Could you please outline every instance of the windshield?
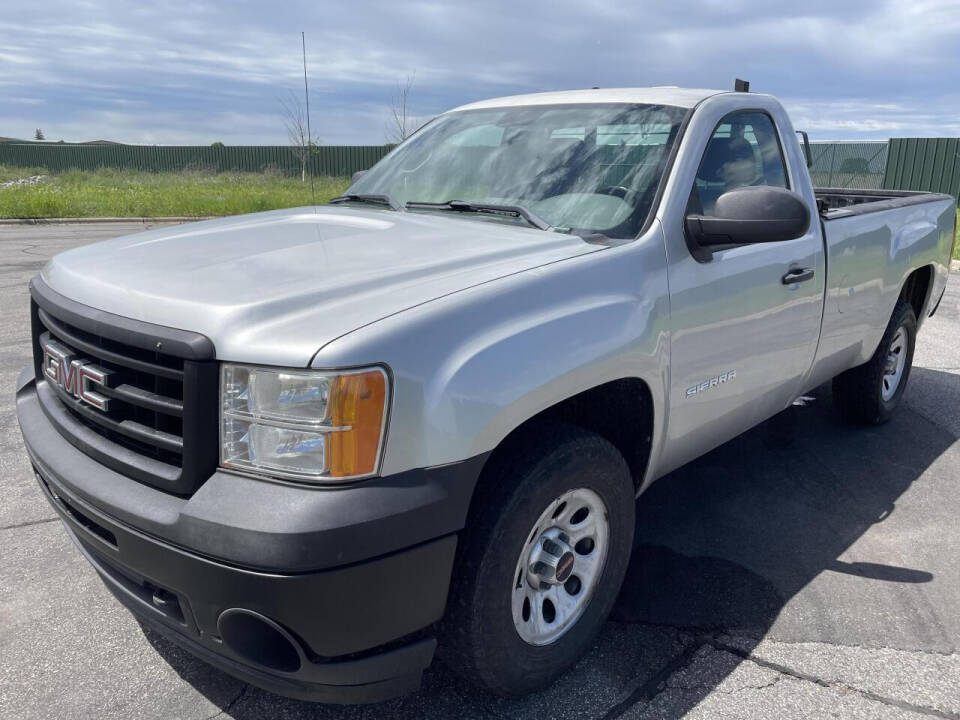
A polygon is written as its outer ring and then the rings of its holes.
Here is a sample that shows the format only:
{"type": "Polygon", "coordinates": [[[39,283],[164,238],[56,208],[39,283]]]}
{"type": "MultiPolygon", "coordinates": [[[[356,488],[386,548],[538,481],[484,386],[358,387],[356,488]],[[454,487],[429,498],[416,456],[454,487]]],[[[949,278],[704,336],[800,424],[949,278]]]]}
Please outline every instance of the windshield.
{"type": "MultiPolygon", "coordinates": [[[[612,238],[633,238],[640,231],[650,211],[667,158],[686,110],[670,106],[626,104],[584,104],[555,106],[527,106],[460,111],[440,116],[397,148],[355,182],[348,193],[388,196],[396,204],[414,203],[446,203],[453,200],[474,204],[519,206],[543,219],[556,230],[580,234],[600,233],[612,238]]],[[[500,218],[498,222],[518,222],[517,218],[500,218]]],[[[489,216],[470,216],[490,220],[489,216]]]]}

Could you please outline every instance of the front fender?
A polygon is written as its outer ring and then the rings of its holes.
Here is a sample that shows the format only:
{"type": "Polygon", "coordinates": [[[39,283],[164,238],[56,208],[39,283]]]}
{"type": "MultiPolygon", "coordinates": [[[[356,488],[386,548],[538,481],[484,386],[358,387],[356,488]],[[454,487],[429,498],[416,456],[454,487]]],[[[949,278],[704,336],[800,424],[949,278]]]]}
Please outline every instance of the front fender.
{"type": "Polygon", "coordinates": [[[427,441],[441,443],[430,451],[438,454],[447,443],[456,442],[471,456],[494,449],[514,428],[560,401],[607,382],[626,377],[638,377],[654,388],[659,384],[656,361],[659,339],[656,332],[634,334],[656,318],[652,300],[625,295],[599,294],[555,306],[534,309],[496,325],[453,352],[427,387],[425,417],[434,419],[427,441]],[[446,430],[456,428],[456,437],[451,437],[446,430]]]}
{"type": "MultiPolygon", "coordinates": [[[[606,248],[480,285],[381,320],[324,346],[314,359],[313,367],[326,368],[384,362],[392,369],[394,391],[383,469],[384,474],[454,462],[493,450],[513,429],[543,410],[582,391],[619,378],[641,378],[650,388],[656,418],[662,418],[668,369],[668,307],[665,258],[659,225],[655,224],[647,235],[625,246],[606,248]]],[[[654,427],[653,450],[659,448],[659,427],[654,427]]]]}

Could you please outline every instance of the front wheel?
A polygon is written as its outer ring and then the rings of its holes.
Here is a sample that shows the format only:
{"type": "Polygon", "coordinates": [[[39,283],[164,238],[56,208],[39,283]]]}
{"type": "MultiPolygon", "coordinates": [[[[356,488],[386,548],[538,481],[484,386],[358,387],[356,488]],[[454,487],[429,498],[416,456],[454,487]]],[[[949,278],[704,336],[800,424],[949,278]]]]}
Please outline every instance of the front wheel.
{"type": "Polygon", "coordinates": [[[492,458],[493,465],[484,475],[461,546],[451,588],[442,651],[452,669],[494,693],[515,697],[544,688],[575,663],[589,647],[610,612],[622,582],[631,551],[634,526],[634,490],[630,472],[620,453],[602,437],[573,428],[559,427],[515,443],[492,458]]]}
{"type": "Polygon", "coordinates": [[[833,381],[833,393],[842,415],[847,421],[874,424],[882,424],[891,418],[902,397],[911,371],[917,328],[917,321],[912,307],[901,298],[897,303],[884,335],[871,360],[836,377],[833,381]]]}

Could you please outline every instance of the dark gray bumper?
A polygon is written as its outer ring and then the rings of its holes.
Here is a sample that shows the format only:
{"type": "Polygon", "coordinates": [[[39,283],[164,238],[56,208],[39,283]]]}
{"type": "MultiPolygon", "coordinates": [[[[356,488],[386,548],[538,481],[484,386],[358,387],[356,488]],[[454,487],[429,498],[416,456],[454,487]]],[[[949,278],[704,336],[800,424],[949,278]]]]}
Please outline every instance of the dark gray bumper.
{"type": "Polygon", "coordinates": [[[217,472],[190,498],[180,498],[128,479],[91,460],[60,435],[38,399],[35,380],[25,375],[17,385],[17,411],[27,449],[45,495],[64,520],[75,541],[115,595],[142,620],[206,660],[251,683],[285,695],[330,702],[355,702],[384,699],[416,687],[421,671],[430,663],[435,645],[428,628],[443,615],[456,545],[455,530],[461,528],[481,461],[375,480],[341,490],[318,490],[262,481],[217,472]],[[301,662],[294,672],[281,672],[236,654],[221,638],[218,624],[224,610],[239,608],[270,619],[296,644],[301,662]]]}

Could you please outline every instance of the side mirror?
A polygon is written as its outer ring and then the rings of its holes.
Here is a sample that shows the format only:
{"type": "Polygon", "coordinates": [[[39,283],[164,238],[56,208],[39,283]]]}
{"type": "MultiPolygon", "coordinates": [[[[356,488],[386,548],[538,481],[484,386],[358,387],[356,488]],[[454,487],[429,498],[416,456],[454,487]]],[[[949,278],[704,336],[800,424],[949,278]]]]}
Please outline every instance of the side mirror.
{"type": "Polygon", "coordinates": [[[686,235],[696,246],[707,251],[713,246],[776,242],[795,239],[804,235],[810,227],[811,215],[806,203],[798,194],[783,188],[764,186],[752,186],[731,190],[718,197],[712,216],[692,214],[685,218],[686,235]]]}
{"type": "Polygon", "coordinates": [[[351,178],[351,184],[357,183],[356,182],[368,171],[364,170],[354,172],[351,178]]]}

